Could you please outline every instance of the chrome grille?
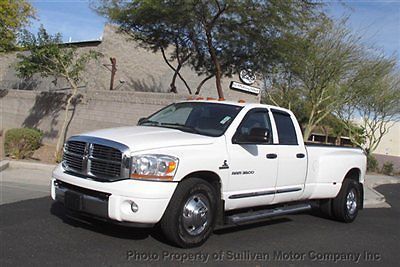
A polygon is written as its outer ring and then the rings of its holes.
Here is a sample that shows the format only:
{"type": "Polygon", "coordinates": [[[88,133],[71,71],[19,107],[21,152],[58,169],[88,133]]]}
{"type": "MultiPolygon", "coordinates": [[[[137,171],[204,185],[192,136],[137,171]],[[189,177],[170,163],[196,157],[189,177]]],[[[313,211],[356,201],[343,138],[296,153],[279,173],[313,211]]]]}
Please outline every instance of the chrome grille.
{"type": "Polygon", "coordinates": [[[92,160],[91,163],[91,172],[95,175],[105,175],[114,177],[118,177],[120,174],[121,168],[121,164],[109,162],[105,162],[94,160],[92,160]]]}
{"type": "Polygon", "coordinates": [[[83,155],[85,150],[86,143],[85,142],[75,141],[70,141],[66,143],[66,150],[71,153],[74,153],[79,155],[83,155]]]}
{"type": "Polygon", "coordinates": [[[109,160],[116,161],[120,162],[121,160],[122,152],[114,148],[102,145],[97,144],[93,144],[93,148],[92,155],[94,158],[104,159],[109,160]]]}
{"type": "Polygon", "coordinates": [[[112,141],[98,138],[83,136],[76,136],[71,138],[66,143],[64,147],[63,166],[68,171],[85,175],[85,176],[98,178],[101,180],[107,180],[111,181],[120,178],[125,178],[129,176],[129,158],[123,153],[129,150],[126,146],[112,141]]]}
{"type": "Polygon", "coordinates": [[[83,155],[71,155],[67,153],[64,153],[64,161],[65,165],[69,167],[71,169],[78,171],[83,171],[83,155]]]}

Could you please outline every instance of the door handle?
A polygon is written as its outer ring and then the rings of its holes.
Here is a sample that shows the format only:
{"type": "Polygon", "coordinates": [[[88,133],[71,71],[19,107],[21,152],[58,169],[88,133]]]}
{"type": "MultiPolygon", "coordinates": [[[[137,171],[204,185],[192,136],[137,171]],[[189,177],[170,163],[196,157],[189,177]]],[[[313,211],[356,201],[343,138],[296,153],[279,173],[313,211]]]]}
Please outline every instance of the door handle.
{"type": "Polygon", "coordinates": [[[299,158],[304,158],[305,156],[305,154],[301,153],[296,154],[296,157],[299,158]]]}
{"type": "Polygon", "coordinates": [[[273,153],[269,153],[271,154],[267,154],[266,157],[268,159],[273,159],[277,158],[277,154],[273,153]]]}

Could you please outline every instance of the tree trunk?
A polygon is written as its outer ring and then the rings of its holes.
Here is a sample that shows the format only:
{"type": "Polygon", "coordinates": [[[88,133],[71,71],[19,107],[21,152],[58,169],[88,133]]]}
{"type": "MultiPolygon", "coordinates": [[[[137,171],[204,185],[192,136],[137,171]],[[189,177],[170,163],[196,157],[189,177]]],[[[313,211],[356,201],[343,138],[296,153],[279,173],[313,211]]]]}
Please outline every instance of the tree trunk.
{"type": "Polygon", "coordinates": [[[195,95],[198,95],[199,94],[201,89],[205,82],[212,78],[214,75],[215,74],[213,74],[208,76],[200,82],[196,89],[195,95]]]}
{"type": "MultiPolygon", "coordinates": [[[[165,54],[165,51],[162,47],[161,49],[162,55],[164,60],[169,67],[174,71],[174,75],[175,77],[177,75],[181,80],[183,82],[189,93],[190,94],[192,94],[192,92],[189,86],[186,81],[182,76],[180,73],[180,67],[178,71],[177,71],[176,67],[175,69],[168,60],[165,54]]],[[[172,84],[174,85],[172,86],[171,84],[171,92],[173,87],[174,87],[176,91],[176,89],[175,82],[176,81],[176,77],[173,79],[175,80],[172,84]]]]}
{"type": "Polygon", "coordinates": [[[303,134],[303,138],[305,142],[306,142],[311,134],[311,133],[315,126],[315,121],[314,117],[316,112],[314,106],[311,110],[311,112],[303,134]]]}
{"type": "Polygon", "coordinates": [[[222,90],[221,79],[221,71],[219,67],[219,65],[220,64],[216,63],[217,64],[216,77],[216,85],[219,98],[223,100],[224,99],[224,95],[222,90]]]}
{"type": "Polygon", "coordinates": [[[217,91],[219,99],[224,99],[224,96],[221,83],[221,79],[222,73],[220,64],[216,54],[215,48],[213,47],[212,40],[211,31],[210,33],[209,29],[205,29],[206,33],[208,49],[213,63],[215,67],[215,74],[217,91]]]}
{"type": "Polygon", "coordinates": [[[176,79],[180,70],[181,66],[182,65],[178,65],[178,66],[175,71],[173,76],[172,79],[170,86],[170,92],[175,93],[177,93],[176,83],[176,79]]]}
{"type": "Polygon", "coordinates": [[[324,143],[327,144],[329,140],[329,137],[328,130],[326,129],[327,128],[323,126],[322,128],[324,132],[324,136],[325,138],[324,143]]]}
{"type": "Polygon", "coordinates": [[[64,145],[65,134],[66,128],[68,124],[69,110],[72,100],[76,95],[78,89],[74,81],[73,81],[69,79],[68,80],[73,90],[71,95],[68,97],[65,109],[65,114],[64,119],[59,135],[57,142],[55,156],[57,162],[61,162],[63,143],[64,145]]]}
{"type": "Polygon", "coordinates": [[[303,136],[304,142],[307,142],[309,137],[310,137],[311,133],[314,128],[314,125],[307,124],[304,131],[303,136]]]}

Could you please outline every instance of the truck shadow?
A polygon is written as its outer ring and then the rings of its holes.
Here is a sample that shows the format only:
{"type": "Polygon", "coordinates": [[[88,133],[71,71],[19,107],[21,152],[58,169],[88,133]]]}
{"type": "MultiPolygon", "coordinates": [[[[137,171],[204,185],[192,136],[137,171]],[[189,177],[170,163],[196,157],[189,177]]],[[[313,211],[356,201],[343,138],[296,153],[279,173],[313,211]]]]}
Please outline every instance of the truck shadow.
{"type": "MultiPolygon", "coordinates": [[[[114,224],[107,222],[84,216],[75,214],[66,209],[62,203],[54,202],[51,206],[50,213],[62,220],[62,222],[73,227],[85,229],[89,231],[121,239],[136,240],[142,240],[151,237],[160,242],[173,247],[175,246],[164,237],[160,228],[157,224],[154,228],[138,228],[114,224]]],[[[278,218],[246,224],[234,226],[230,226],[214,229],[214,235],[223,235],[245,230],[268,226],[276,224],[291,222],[290,218],[285,217],[283,218],[278,218]]]]}
{"type": "Polygon", "coordinates": [[[137,228],[118,225],[88,217],[76,214],[66,209],[62,203],[55,202],[51,204],[50,213],[55,216],[62,220],[62,222],[69,225],[77,228],[81,228],[104,235],[106,235],[121,239],[140,240],[145,239],[152,235],[153,235],[154,228],[137,228]]]}

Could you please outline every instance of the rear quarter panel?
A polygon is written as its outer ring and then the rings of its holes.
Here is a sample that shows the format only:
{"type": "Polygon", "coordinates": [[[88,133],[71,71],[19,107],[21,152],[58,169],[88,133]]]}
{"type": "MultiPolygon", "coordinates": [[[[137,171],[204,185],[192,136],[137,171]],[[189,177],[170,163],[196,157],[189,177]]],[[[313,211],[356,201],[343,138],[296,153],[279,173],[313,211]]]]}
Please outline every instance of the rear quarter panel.
{"type": "Polygon", "coordinates": [[[308,199],[331,198],[335,197],[339,192],[343,181],[349,171],[354,168],[358,169],[360,172],[359,181],[363,184],[366,170],[366,157],[361,149],[338,147],[328,147],[306,146],[309,161],[307,171],[307,176],[303,198],[308,199]]]}

